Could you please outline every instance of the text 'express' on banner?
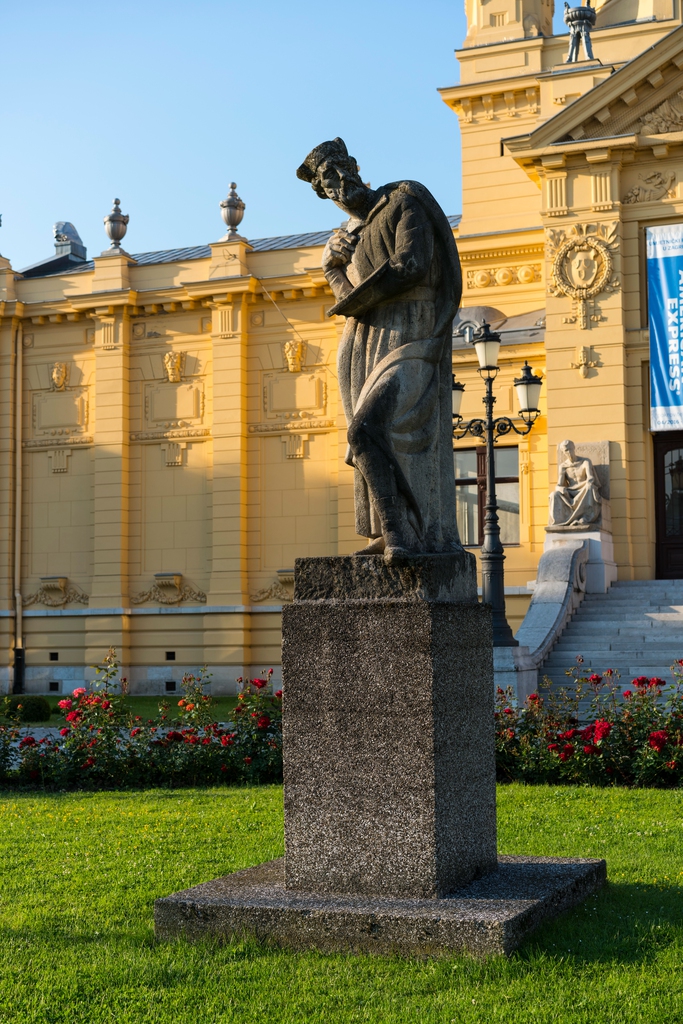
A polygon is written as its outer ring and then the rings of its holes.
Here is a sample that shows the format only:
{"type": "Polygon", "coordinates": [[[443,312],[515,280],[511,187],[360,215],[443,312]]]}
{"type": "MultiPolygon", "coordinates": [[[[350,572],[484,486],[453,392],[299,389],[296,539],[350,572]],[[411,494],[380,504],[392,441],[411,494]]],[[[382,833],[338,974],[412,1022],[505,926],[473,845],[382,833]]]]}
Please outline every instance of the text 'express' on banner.
{"type": "Polygon", "coordinates": [[[647,270],[649,313],[651,396],[651,427],[652,431],[683,430],[683,224],[647,227],[647,270]]]}

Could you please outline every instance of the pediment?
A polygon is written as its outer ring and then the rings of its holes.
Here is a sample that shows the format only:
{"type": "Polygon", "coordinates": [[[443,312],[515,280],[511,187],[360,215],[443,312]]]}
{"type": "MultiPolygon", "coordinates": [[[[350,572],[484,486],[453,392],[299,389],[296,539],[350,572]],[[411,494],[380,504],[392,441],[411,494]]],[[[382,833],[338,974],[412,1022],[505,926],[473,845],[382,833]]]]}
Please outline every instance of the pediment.
{"type": "Polygon", "coordinates": [[[679,26],[653,46],[597,85],[583,96],[529,134],[505,140],[506,146],[513,155],[525,151],[536,151],[591,140],[603,140],[636,135],[649,136],[683,130],[683,26],[679,26]]]}

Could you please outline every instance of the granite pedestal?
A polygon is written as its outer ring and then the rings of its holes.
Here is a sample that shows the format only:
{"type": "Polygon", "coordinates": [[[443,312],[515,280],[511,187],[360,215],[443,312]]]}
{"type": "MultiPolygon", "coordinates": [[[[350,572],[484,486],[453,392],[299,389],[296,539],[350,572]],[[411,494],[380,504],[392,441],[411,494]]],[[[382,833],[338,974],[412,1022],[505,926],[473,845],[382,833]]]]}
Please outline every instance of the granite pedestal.
{"type": "Polygon", "coordinates": [[[418,556],[387,567],[381,555],[304,559],[296,561],[294,603],[283,609],[283,689],[285,858],[156,901],[155,918],[159,937],[252,934],[284,945],[416,953],[467,949],[475,953],[508,952],[546,915],[578,901],[602,882],[605,863],[497,858],[496,840],[493,653],[490,609],[477,602],[475,558],[462,550],[455,554],[418,556]]]}

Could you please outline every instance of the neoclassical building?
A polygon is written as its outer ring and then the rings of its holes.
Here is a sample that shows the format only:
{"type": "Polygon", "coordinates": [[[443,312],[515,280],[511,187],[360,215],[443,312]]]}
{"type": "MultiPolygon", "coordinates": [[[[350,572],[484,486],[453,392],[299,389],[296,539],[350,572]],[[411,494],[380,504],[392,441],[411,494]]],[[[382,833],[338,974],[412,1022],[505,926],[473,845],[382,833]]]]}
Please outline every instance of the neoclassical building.
{"type": "MultiPolygon", "coordinates": [[[[355,551],[352,478],[345,462],[345,425],[336,390],[335,357],[342,324],[325,315],[334,302],[319,265],[328,233],[246,240],[232,228],[221,241],[185,249],[129,255],[119,207],[108,221],[112,247],[90,261],[72,225],[56,224],[55,255],[19,272],[0,257],[0,538],[0,685],[11,688],[17,649],[24,652],[26,691],[68,691],[84,679],[111,643],[117,647],[134,691],[160,693],[175,688],[184,671],[207,663],[217,692],[232,692],[236,675],[279,664],[281,604],[291,599],[294,558],[355,551]]],[[[549,495],[557,478],[557,445],[566,438],[590,447],[609,486],[614,575],[627,580],[683,575],[683,538],[671,534],[661,518],[669,464],[683,457],[683,433],[650,434],[645,228],[683,222],[683,19],[678,0],[611,0],[597,7],[592,58],[567,63],[568,35],[552,36],[552,0],[467,0],[468,34],[457,54],[462,81],[439,91],[462,135],[463,213],[450,218],[463,263],[464,306],[454,326],[454,373],[465,385],[463,416],[479,415],[483,392],[470,335],[485,318],[502,336],[496,411],[516,418],[513,381],[526,360],[543,379],[541,415],[528,435],[501,438],[496,469],[506,552],[506,597],[509,621],[516,629],[526,613],[547,535],[549,495]]],[[[483,466],[480,444],[465,438],[454,443],[458,514],[463,542],[476,551],[481,542],[483,466]]]]}

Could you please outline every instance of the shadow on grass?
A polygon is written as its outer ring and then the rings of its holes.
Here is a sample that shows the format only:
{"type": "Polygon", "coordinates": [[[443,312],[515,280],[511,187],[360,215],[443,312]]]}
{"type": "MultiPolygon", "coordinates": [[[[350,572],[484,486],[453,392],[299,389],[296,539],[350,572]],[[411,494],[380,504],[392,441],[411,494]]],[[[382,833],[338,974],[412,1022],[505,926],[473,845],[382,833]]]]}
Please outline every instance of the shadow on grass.
{"type": "Polygon", "coordinates": [[[668,947],[683,947],[683,887],[674,885],[612,883],[608,882],[604,889],[585,900],[581,905],[543,924],[523,945],[516,955],[523,959],[535,958],[541,951],[553,957],[571,955],[575,961],[590,963],[630,964],[648,961],[668,947]]]}

